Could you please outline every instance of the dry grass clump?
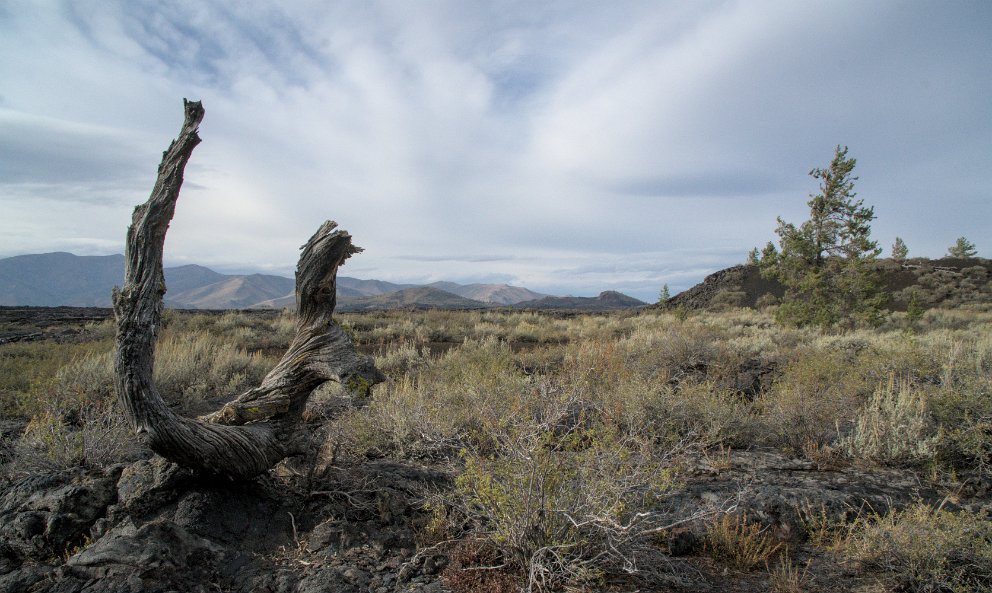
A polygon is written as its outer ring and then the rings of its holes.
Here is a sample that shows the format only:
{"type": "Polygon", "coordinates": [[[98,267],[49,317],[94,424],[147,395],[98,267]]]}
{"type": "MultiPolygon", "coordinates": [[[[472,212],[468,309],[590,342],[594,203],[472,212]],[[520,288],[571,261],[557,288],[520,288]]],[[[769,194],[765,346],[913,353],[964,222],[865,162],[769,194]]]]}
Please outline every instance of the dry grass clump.
{"type": "Polygon", "coordinates": [[[204,400],[233,395],[258,384],[275,362],[274,358],[265,357],[256,352],[252,353],[240,347],[235,340],[202,331],[185,333],[169,330],[162,336],[156,349],[154,379],[165,400],[188,409],[194,409],[204,400]]]}
{"type": "MultiPolygon", "coordinates": [[[[106,322],[85,333],[81,341],[70,343],[41,342],[3,345],[0,350],[0,390],[3,394],[2,412],[5,416],[22,417],[28,421],[14,446],[6,470],[13,473],[79,466],[103,466],[134,458],[140,450],[119,409],[114,390],[112,352],[113,323],[106,322]]],[[[275,362],[275,358],[246,350],[246,345],[266,343],[283,333],[287,324],[285,316],[266,318],[235,313],[220,315],[181,315],[169,311],[165,320],[167,325],[157,351],[155,375],[158,384],[167,400],[190,411],[203,410],[207,398],[224,398],[258,383],[275,362]]]]}
{"type": "Polygon", "coordinates": [[[466,340],[461,346],[435,358],[410,346],[388,358],[387,374],[397,372],[391,364],[415,362],[419,369],[378,388],[368,406],[354,411],[340,420],[345,429],[337,433],[344,450],[358,457],[392,455],[408,458],[432,458],[450,456],[464,446],[483,448],[496,446],[493,435],[498,433],[509,420],[522,415],[529,417],[541,413],[534,406],[542,393],[516,366],[508,345],[494,338],[485,338],[480,341],[466,340]]]}
{"type": "Polygon", "coordinates": [[[771,593],[805,593],[808,589],[811,578],[809,562],[801,569],[788,555],[784,555],[780,561],[776,563],[769,575],[769,585],[771,593]]]}
{"type": "Polygon", "coordinates": [[[840,546],[842,555],[857,563],[862,569],[880,572],[893,582],[897,590],[919,592],[952,592],[956,593],[992,591],[992,522],[985,516],[965,511],[953,512],[918,504],[903,510],[861,521],[840,546]]]}
{"type": "Polygon", "coordinates": [[[707,524],[704,543],[704,551],[715,560],[725,563],[739,570],[752,570],[762,567],[768,567],[770,561],[784,550],[784,546],[773,537],[765,527],[749,520],[746,514],[734,514],[728,513],[720,516],[707,524]]]}
{"type": "Polygon", "coordinates": [[[96,341],[80,343],[31,342],[0,345],[0,414],[9,417],[28,417],[41,410],[43,404],[49,397],[49,387],[62,368],[82,359],[108,352],[112,347],[112,341],[105,338],[96,341]]]}
{"type": "Polygon", "coordinates": [[[89,403],[69,412],[58,409],[47,410],[34,415],[29,422],[14,449],[15,459],[8,471],[15,474],[76,467],[102,467],[137,457],[140,453],[140,449],[123,416],[109,400],[89,403]]]}
{"type": "Polygon", "coordinates": [[[453,593],[518,593],[526,586],[523,578],[509,566],[497,549],[483,542],[471,540],[459,544],[451,553],[449,564],[442,573],[442,581],[453,593]]]}

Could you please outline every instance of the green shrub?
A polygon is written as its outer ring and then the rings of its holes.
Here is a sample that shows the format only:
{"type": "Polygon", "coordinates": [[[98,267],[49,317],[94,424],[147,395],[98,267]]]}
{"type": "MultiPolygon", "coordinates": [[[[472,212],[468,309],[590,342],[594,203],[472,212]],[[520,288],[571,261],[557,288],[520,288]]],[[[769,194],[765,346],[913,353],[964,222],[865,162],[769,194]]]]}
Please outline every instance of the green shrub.
{"type": "Polygon", "coordinates": [[[766,293],[757,299],[755,306],[759,309],[766,309],[780,304],[780,299],[774,295],[770,293],[766,293]]]}
{"type": "Polygon", "coordinates": [[[714,296],[710,302],[710,306],[717,310],[730,309],[743,306],[747,296],[745,291],[724,289],[718,292],[714,296]]]}
{"type": "Polygon", "coordinates": [[[74,343],[60,343],[45,341],[7,344],[0,346],[0,415],[29,417],[44,409],[47,401],[51,396],[51,388],[56,376],[62,368],[77,361],[104,354],[112,349],[111,342],[104,340],[94,342],[74,343]]]}
{"type": "Polygon", "coordinates": [[[849,456],[884,464],[915,463],[932,458],[936,441],[932,423],[926,402],[921,393],[911,387],[907,381],[896,381],[893,375],[885,387],[879,386],[872,397],[859,413],[853,431],[841,440],[840,446],[849,456]]]}
{"type": "Polygon", "coordinates": [[[653,461],[642,442],[603,431],[573,431],[563,435],[522,428],[514,433],[514,442],[503,455],[491,456],[465,453],[465,470],[456,478],[456,499],[453,504],[473,525],[472,535],[498,550],[506,563],[525,578],[531,588],[550,591],[566,584],[596,581],[605,571],[632,563],[633,545],[657,528],[663,516],[652,512],[658,501],[672,485],[672,473],[653,461]]]}
{"type": "Polygon", "coordinates": [[[665,388],[659,389],[647,403],[643,416],[650,422],[645,433],[652,435],[668,446],[680,442],[693,443],[705,448],[721,446],[746,447],[752,444],[760,431],[758,419],[750,404],[736,394],[718,389],[711,383],[695,383],[676,390],[665,388]]]}
{"type": "Polygon", "coordinates": [[[804,349],[797,352],[794,359],[785,369],[770,391],[763,395],[758,402],[767,431],[768,444],[782,446],[794,452],[799,452],[811,446],[828,445],[838,438],[841,432],[849,428],[853,420],[853,411],[857,409],[862,400],[863,379],[855,371],[848,355],[838,349],[804,349]]]}
{"type": "Polygon", "coordinates": [[[858,562],[861,567],[883,573],[893,581],[897,590],[917,592],[951,592],[956,593],[992,591],[992,522],[985,516],[965,511],[955,512],[932,508],[923,504],[917,504],[900,511],[895,511],[871,521],[862,521],[842,545],[842,551],[845,556],[858,562]]]}
{"type": "Polygon", "coordinates": [[[66,469],[78,466],[102,467],[136,458],[139,450],[138,443],[115,402],[108,401],[87,404],[70,414],[58,409],[47,410],[32,417],[16,445],[14,457],[8,468],[9,472],[17,474],[54,469],[66,469]]]}
{"type": "Polygon", "coordinates": [[[204,332],[200,331],[187,334],[169,332],[160,339],[156,349],[154,380],[165,400],[187,408],[194,407],[209,398],[232,395],[259,384],[274,362],[256,353],[249,353],[233,341],[204,332]]]}

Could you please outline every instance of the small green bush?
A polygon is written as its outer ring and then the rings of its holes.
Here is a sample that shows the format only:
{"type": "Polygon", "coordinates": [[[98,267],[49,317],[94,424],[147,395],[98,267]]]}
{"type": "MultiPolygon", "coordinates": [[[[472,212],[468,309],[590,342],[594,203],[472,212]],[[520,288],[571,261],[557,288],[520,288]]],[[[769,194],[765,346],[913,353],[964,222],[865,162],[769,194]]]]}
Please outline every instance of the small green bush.
{"type": "Polygon", "coordinates": [[[840,446],[850,457],[886,464],[916,463],[933,457],[936,439],[926,401],[921,394],[906,381],[896,381],[893,375],[886,386],[880,386],[859,413],[853,431],[841,440],[840,446]]]}
{"type": "Polygon", "coordinates": [[[576,431],[562,435],[521,427],[515,434],[514,444],[501,456],[487,456],[465,453],[465,470],[456,478],[456,507],[473,525],[472,535],[499,550],[506,563],[526,578],[530,588],[549,591],[570,583],[595,582],[608,568],[631,563],[631,546],[659,525],[660,514],[651,513],[658,501],[672,485],[672,472],[651,459],[643,443],[602,430],[576,431]]]}
{"type": "Polygon", "coordinates": [[[256,353],[249,353],[238,346],[237,342],[202,331],[186,334],[168,333],[160,339],[156,352],[154,375],[155,382],[166,401],[188,408],[197,406],[205,399],[236,394],[259,383],[275,362],[256,353]]]}
{"type": "Polygon", "coordinates": [[[136,458],[139,453],[138,443],[114,401],[86,404],[69,416],[62,410],[48,410],[35,415],[27,425],[15,448],[15,456],[7,468],[10,473],[19,474],[56,469],[67,469],[78,466],[93,467],[104,467],[136,458]]]}
{"type": "Polygon", "coordinates": [[[884,573],[900,591],[969,593],[992,591],[992,522],[986,516],[965,511],[955,512],[932,508],[923,504],[917,504],[900,511],[895,511],[871,521],[862,521],[842,545],[842,552],[846,557],[856,561],[864,568],[884,573]]]}
{"type": "Polygon", "coordinates": [[[805,447],[829,445],[840,436],[839,432],[849,428],[853,420],[853,411],[857,409],[862,400],[863,379],[856,373],[847,354],[841,350],[816,348],[797,351],[793,360],[784,370],[772,388],[759,399],[757,403],[767,428],[766,435],[769,444],[786,448],[793,452],[801,452],[805,447]]]}

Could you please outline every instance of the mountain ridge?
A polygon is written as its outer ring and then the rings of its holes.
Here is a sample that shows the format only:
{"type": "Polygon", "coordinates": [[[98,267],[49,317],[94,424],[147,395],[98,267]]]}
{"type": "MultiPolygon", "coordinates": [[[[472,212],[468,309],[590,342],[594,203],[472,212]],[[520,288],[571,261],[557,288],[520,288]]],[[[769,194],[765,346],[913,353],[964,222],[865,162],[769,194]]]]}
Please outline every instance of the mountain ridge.
{"type": "Polygon", "coordinates": [[[514,304],[511,308],[530,310],[556,310],[579,311],[603,311],[629,309],[644,307],[649,304],[635,298],[616,291],[605,291],[594,297],[580,297],[568,296],[564,297],[548,296],[538,299],[514,304]]]}
{"type": "MultiPolygon", "coordinates": [[[[981,258],[957,258],[946,257],[938,259],[914,258],[898,261],[886,258],[876,260],[874,265],[880,276],[883,288],[891,297],[885,308],[896,311],[905,311],[913,297],[924,308],[957,306],[967,304],[992,302],[992,260],[981,258]]],[[[690,310],[706,310],[733,307],[757,308],[778,303],[786,290],[777,280],[763,278],[757,265],[741,264],[713,272],[696,285],[653,307],[662,308],[682,308],[690,310]]]]}
{"type": "MultiPolygon", "coordinates": [[[[104,256],[80,256],[65,252],[23,255],[0,259],[0,306],[50,306],[111,307],[111,288],[123,284],[124,256],[119,254],[104,256]]],[[[378,280],[338,276],[337,281],[338,311],[353,311],[395,308],[480,309],[490,307],[514,307],[520,303],[532,303],[547,299],[573,299],[582,297],[554,297],[508,284],[460,284],[442,281],[427,285],[401,284],[378,280]]],[[[295,306],[295,280],[281,276],[262,274],[222,274],[197,263],[164,268],[166,288],[165,303],[168,308],[211,309],[291,308],[295,306]]],[[[579,310],[596,307],[595,296],[591,302],[575,301],[580,306],[570,307],[563,301],[547,300],[548,308],[573,308],[579,310]]],[[[612,303],[600,302],[607,308],[616,308],[612,303]]]]}

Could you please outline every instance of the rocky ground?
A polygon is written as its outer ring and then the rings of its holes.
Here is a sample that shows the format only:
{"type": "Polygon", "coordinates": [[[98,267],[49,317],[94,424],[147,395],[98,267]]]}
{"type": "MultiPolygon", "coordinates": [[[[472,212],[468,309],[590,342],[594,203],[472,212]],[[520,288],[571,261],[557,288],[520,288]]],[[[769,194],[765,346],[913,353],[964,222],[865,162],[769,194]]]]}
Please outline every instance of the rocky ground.
{"type": "Polygon", "coordinates": [[[443,564],[429,558],[416,558],[417,504],[424,489],[446,483],[444,473],[411,466],[380,462],[334,471],[339,477],[304,490],[305,477],[274,474],[249,482],[193,474],[157,457],[103,470],[76,470],[26,477],[7,484],[0,503],[0,591],[116,592],[123,591],[269,591],[273,592],[362,591],[440,591],[437,573],[443,564]]]}
{"type": "MultiPolygon", "coordinates": [[[[10,592],[79,592],[254,591],[275,593],[445,591],[444,571],[449,562],[444,545],[431,550],[418,539],[426,518],[421,506],[425,493],[451,487],[450,474],[443,469],[380,460],[328,470],[320,481],[286,464],[264,477],[248,482],[195,474],[156,457],[100,470],[78,469],[24,477],[4,483],[0,508],[0,590],[10,592]]],[[[853,467],[826,468],[771,452],[751,451],[693,457],[686,471],[683,484],[668,503],[684,512],[732,504],[775,532],[777,538],[803,549],[803,521],[814,511],[840,517],[870,510],[879,512],[917,500],[981,509],[992,508],[992,484],[972,480],[952,493],[905,470],[863,471],[853,467]]],[[[654,581],[635,583],[640,591],[767,591],[766,572],[729,572],[702,554],[700,524],[687,524],[664,539],[669,564],[654,581]]],[[[856,591],[861,581],[858,572],[809,553],[808,562],[822,564],[807,581],[808,591],[856,591]]],[[[633,581],[617,584],[616,590],[628,590],[633,581]]]]}

